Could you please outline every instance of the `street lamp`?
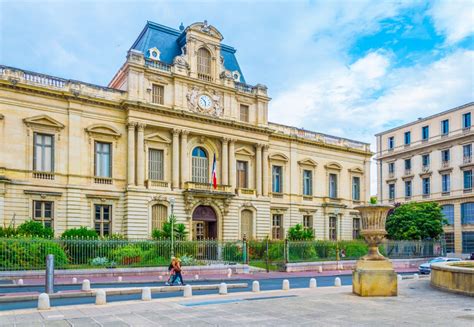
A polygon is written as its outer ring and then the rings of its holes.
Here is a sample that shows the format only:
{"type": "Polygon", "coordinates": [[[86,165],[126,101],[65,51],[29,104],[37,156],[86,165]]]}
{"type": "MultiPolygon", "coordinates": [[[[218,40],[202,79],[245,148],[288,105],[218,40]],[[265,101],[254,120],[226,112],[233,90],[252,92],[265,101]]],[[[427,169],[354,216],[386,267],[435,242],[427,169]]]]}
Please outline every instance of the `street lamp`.
{"type": "Polygon", "coordinates": [[[174,210],[175,198],[173,197],[171,197],[169,201],[170,201],[171,209],[170,221],[171,225],[171,257],[175,256],[174,255],[174,210]]]}

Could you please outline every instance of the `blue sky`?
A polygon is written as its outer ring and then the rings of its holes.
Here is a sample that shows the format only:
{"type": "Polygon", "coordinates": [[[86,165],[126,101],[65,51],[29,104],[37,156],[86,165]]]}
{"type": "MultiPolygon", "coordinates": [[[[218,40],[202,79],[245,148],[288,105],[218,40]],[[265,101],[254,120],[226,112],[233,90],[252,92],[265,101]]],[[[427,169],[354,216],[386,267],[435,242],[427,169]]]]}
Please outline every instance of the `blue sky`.
{"type": "Polygon", "coordinates": [[[403,123],[466,103],[473,100],[474,84],[474,6],[472,1],[461,0],[431,1],[299,1],[40,1],[0,0],[0,63],[57,76],[106,85],[124,61],[127,51],[148,20],[177,28],[182,21],[186,25],[206,19],[224,34],[224,42],[236,48],[238,61],[249,84],[261,83],[267,85],[272,98],[269,117],[272,121],[364,141],[374,144],[374,134],[403,123]]]}

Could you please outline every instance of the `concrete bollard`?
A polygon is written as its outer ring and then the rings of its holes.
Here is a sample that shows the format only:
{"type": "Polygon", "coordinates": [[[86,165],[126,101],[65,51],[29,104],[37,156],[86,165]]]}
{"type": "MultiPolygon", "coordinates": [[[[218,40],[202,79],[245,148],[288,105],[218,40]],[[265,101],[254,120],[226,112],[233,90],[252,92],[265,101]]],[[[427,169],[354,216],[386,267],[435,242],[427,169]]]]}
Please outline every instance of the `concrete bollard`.
{"type": "Polygon", "coordinates": [[[163,276],[161,275],[160,274],[158,278],[161,282],[163,280],[163,276]]]}
{"type": "Polygon", "coordinates": [[[318,272],[321,273],[323,272],[323,270],[322,266],[319,266],[318,268],[318,272]]]}
{"type": "Polygon", "coordinates": [[[38,297],[38,304],[37,309],[40,310],[49,310],[50,308],[50,299],[48,294],[46,293],[41,293],[38,297]]]}
{"type": "Polygon", "coordinates": [[[341,286],[341,280],[338,276],[337,278],[336,276],[334,286],[339,287],[341,286]]]}
{"type": "Polygon", "coordinates": [[[24,285],[24,283],[23,279],[19,279],[18,278],[17,285],[24,285]]]}
{"type": "Polygon", "coordinates": [[[403,278],[402,275],[398,274],[397,277],[397,281],[400,282],[404,279],[403,278]]]}
{"type": "Polygon", "coordinates": [[[253,281],[252,286],[252,292],[260,292],[260,286],[259,281],[253,281]]]}
{"type": "Polygon", "coordinates": [[[194,276],[195,280],[198,280],[199,279],[199,275],[197,274],[194,276]]]}
{"type": "Polygon", "coordinates": [[[289,290],[290,288],[290,284],[289,280],[285,279],[286,280],[283,280],[282,286],[282,290],[289,290]]]}
{"type": "Polygon", "coordinates": [[[151,288],[149,287],[144,287],[142,290],[142,301],[150,301],[152,299],[151,292],[151,288]]]}
{"type": "Polygon", "coordinates": [[[232,274],[232,271],[230,267],[227,271],[227,277],[230,278],[231,278],[232,274]]]}
{"type": "Polygon", "coordinates": [[[122,282],[123,279],[122,276],[118,276],[117,280],[118,282],[122,282]]]}
{"type": "Polygon", "coordinates": [[[192,286],[190,285],[185,285],[184,288],[183,296],[187,298],[192,297],[192,286]]]}
{"type": "Polygon", "coordinates": [[[227,293],[227,284],[225,283],[221,283],[219,287],[219,295],[226,295],[227,293]]]}
{"type": "Polygon", "coordinates": [[[317,282],[315,278],[312,278],[310,279],[309,288],[317,288],[317,282]]]}
{"type": "Polygon", "coordinates": [[[77,283],[77,278],[73,277],[75,278],[72,278],[72,283],[75,284],[77,283]]]}
{"type": "Polygon", "coordinates": [[[106,294],[105,290],[100,289],[96,291],[96,299],[95,304],[98,305],[105,305],[106,303],[106,294]]]}
{"type": "Polygon", "coordinates": [[[84,279],[82,283],[82,291],[89,291],[91,290],[90,285],[90,281],[88,279],[84,279]]]}
{"type": "Polygon", "coordinates": [[[415,273],[413,276],[414,280],[418,280],[419,279],[419,275],[415,273]]]}

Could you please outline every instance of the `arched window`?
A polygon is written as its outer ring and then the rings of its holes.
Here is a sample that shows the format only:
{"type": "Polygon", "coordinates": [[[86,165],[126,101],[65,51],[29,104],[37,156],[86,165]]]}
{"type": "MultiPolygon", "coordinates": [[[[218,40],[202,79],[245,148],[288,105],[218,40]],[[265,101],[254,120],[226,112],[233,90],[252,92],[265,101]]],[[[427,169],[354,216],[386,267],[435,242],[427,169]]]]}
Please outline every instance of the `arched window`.
{"type": "Polygon", "coordinates": [[[208,179],[209,175],[208,170],[209,166],[207,154],[204,149],[200,147],[193,148],[192,157],[192,181],[199,183],[208,183],[208,179]]]}
{"type": "Polygon", "coordinates": [[[241,212],[241,234],[243,238],[244,236],[248,239],[252,239],[253,237],[253,212],[250,210],[246,209],[241,212]]]}
{"type": "Polygon", "coordinates": [[[448,225],[453,225],[454,223],[454,205],[450,204],[446,204],[448,205],[444,205],[440,208],[442,208],[442,212],[447,220],[448,220],[448,225]]]}
{"type": "Polygon", "coordinates": [[[162,204],[156,204],[152,206],[152,216],[151,221],[152,227],[152,231],[156,229],[162,229],[163,225],[167,220],[167,211],[168,211],[166,206],[162,204]]]}
{"type": "Polygon", "coordinates": [[[210,80],[211,72],[211,56],[210,52],[206,49],[201,47],[198,51],[197,56],[197,66],[198,78],[206,80],[210,80]]]}

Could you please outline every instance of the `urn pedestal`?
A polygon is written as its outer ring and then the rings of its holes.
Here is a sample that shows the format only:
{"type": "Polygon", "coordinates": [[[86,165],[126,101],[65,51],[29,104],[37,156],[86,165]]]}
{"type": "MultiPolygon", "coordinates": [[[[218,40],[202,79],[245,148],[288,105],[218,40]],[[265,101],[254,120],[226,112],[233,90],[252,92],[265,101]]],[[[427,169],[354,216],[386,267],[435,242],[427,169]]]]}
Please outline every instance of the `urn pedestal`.
{"type": "Polygon", "coordinates": [[[394,270],[391,262],[381,254],[377,248],[386,235],[385,224],[388,211],[392,208],[391,206],[377,205],[368,205],[354,208],[361,212],[362,222],[361,234],[365,239],[369,246],[369,253],[357,261],[352,277],[353,293],[363,297],[378,296],[397,296],[398,292],[397,275],[394,270]]]}

